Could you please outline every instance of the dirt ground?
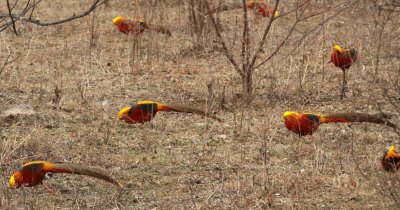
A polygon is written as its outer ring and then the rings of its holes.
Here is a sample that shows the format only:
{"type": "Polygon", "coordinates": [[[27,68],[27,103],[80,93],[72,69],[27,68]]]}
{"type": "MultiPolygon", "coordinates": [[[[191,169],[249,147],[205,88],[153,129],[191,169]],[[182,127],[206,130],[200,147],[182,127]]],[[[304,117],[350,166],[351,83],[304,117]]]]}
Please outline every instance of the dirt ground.
{"type": "MultiPolygon", "coordinates": [[[[305,13],[309,15],[323,11],[327,12],[301,22],[282,48],[274,57],[254,72],[255,98],[249,107],[241,103],[241,79],[221,50],[209,21],[201,37],[196,37],[189,19],[189,6],[187,1],[160,0],[155,8],[147,1],[129,1],[115,0],[98,8],[89,16],[60,25],[45,27],[18,23],[19,37],[10,30],[0,32],[0,64],[4,61],[10,51],[19,58],[0,73],[0,194],[0,208],[53,209],[78,209],[85,208],[108,209],[298,209],[395,209],[400,202],[398,174],[389,174],[382,169],[380,162],[385,146],[399,145],[399,134],[387,126],[362,123],[322,125],[313,136],[299,137],[285,129],[282,119],[283,112],[289,110],[322,113],[358,111],[372,113],[383,111],[394,113],[392,122],[399,123],[400,75],[399,63],[400,39],[399,18],[390,18],[383,24],[388,12],[379,12],[373,1],[312,1],[305,13]],[[121,192],[108,183],[76,175],[56,174],[44,181],[45,185],[13,190],[8,187],[8,178],[21,164],[34,160],[86,164],[108,171],[126,186],[121,192]],[[146,99],[167,103],[178,103],[197,106],[207,105],[225,122],[221,123],[197,115],[177,113],[159,113],[151,123],[132,125],[117,121],[116,116],[120,109],[146,99]],[[143,17],[151,23],[164,25],[172,30],[171,38],[148,30],[139,36],[139,50],[133,50],[133,38],[119,32],[112,24],[112,18],[118,15],[133,17],[143,17]],[[362,59],[349,69],[347,97],[340,101],[341,70],[328,63],[332,43],[357,48],[362,59]],[[6,115],[4,111],[22,104],[33,108],[29,114],[6,115]]],[[[242,9],[237,9],[219,13],[222,33],[236,59],[240,61],[242,26],[242,9]]],[[[90,5],[91,1],[64,0],[41,2],[34,15],[42,20],[64,17],[77,13],[90,5]]],[[[267,57],[286,36],[294,21],[294,13],[276,19],[259,60],[267,57]]],[[[249,13],[251,41],[256,47],[268,20],[255,17],[253,13],[249,13]]],[[[297,0],[280,1],[279,9],[281,14],[294,10],[297,0]]],[[[0,7],[1,14],[6,11],[4,7],[0,7]]]]}

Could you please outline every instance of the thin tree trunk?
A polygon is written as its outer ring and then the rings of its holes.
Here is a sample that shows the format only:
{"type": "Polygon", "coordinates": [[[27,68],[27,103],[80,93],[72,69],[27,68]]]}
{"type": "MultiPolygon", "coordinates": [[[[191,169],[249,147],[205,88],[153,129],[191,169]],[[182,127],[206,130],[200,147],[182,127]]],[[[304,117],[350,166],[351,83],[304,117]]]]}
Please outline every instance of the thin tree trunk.
{"type": "Polygon", "coordinates": [[[242,78],[242,88],[243,98],[244,98],[246,102],[251,102],[247,100],[250,100],[252,98],[253,92],[253,76],[252,71],[251,71],[248,69],[246,69],[245,74],[242,78]]]}

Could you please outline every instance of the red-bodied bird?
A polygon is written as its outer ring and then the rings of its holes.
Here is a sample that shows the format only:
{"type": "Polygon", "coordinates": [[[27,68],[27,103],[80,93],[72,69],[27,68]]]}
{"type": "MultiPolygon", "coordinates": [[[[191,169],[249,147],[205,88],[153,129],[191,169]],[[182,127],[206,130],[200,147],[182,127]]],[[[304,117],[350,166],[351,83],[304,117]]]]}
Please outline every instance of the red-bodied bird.
{"type": "Polygon", "coordinates": [[[388,121],[390,117],[386,115],[373,114],[359,113],[341,113],[325,115],[309,113],[299,113],[290,111],[286,111],[283,116],[285,125],[287,129],[293,132],[302,136],[306,135],[310,135],[317,130],[319,126],[323,123],[338,122],[366,122],[380,124],[385,124],[396,129],[396,125],[388,121]]]}
{"type": "Polygon", "coordinates": [[[384,170],[393,172],[397,171],[400,167],[400,154],[395,146],[390,146],[385,149],[385,152],[382,158],[381,163],[384,170]]]}
{"type": "Polygon", "coordinates": [[[85,175],[93,177],[104,180],[113,184],[120,188],[124,187],[120,183],[105,173],[95,169],[84,166],[72,164],[53,164],[48,162],[42,161],[33,161],[25,164],[12,175],[9,180],[9,188],[15,189],[21,187],[27,187],[37,185],[42,183],[45,177],[46,173],[50,172],[55,173],[64,173],[85,175]]]}
{"type": "MultiPolygon", "coordinates": [[[[259,1],[255,0],[249,0],[247,4],[247,8],[252,9],[256,15],[260,15],[264,17],[268,17],[274,12],[274,8],[272,7],[268,8],[267,4],[264,2],[259,1]]],[[[275,18],[276,17],[279,15],[277,11],[274,14],[275,18]]]]}
{"type": "Polygon", "coordinates": [[[205,109],[191,107],[182,105],[170,104],[163,104],[156,102],[147,100],[145,101],[140,101],[132,106],[130,107],[126,107],[120,110],[117,117],[119,120],[123,120],[127,123],[131,124],[138,123],[143,123],[152,120],[155,116],[158,111],[172,112],[170,111],[178,112],[193,113],[198,114],[215,119],[221,122],[221,120],[209,113],[207,113],[205,109]]]}
{"type": "Polygon", "coordinates": [[[354,48],[350,49],[343,49],[338,45],[334,44],[332,48],[331,57],[330,63],[331,62],[337,67],[341,68],[343,72],[343,78],[342,87],[341,98],[342,100],[345,95],[346,77],[346,70],[348,70],[353,63],[357,61],[358,53],[354,48]]]}
{"type": "Polygon", "coordinates": [[[144,19],[135,19],[137,18],[128,19],[124,17],[120,16],[118,16],[113,19],[113,23],[118,29],[120,31],[123,33],[128,34],[137,35],[142,33],[147,29],[161,33],[165,34],[169,36],[171,35],[171,32],[166,28],[162,26],[152,25],[147,24],[144,19]]]}

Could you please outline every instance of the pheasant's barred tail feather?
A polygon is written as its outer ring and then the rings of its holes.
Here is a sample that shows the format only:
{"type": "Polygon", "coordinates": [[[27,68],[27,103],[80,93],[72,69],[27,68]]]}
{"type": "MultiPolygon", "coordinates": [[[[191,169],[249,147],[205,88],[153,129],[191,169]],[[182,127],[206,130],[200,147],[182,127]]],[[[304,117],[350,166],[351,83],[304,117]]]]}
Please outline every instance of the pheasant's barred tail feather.
{"type": "Polygon", "coordinates": [[[91,176],[92,177],[104,180],[111,183],[115,185],[119,188],[123,188],[122,184],[121,184],[116,180],[104,172],[101,171],[97,169],[91,168],[90,168],[86,166],[71,164],[54,164],[53,166],[55,170],[59,171],[63,171],[65,173],[75,174],[91,176]]]}
{"type": "MultiPolygon", "coordinates": [[[[357,113],[337,113],[335,114],[331,114],[324,116],[328,119],[343,119],[347,121],[348,122],[366,122],[379,124],[383,124],[393,128],[397,129],[397,126],[389,121],[389,120],[391,116],[388,114],[383,113],[381,114],[377,114],[357,113]]],[[[340,120],[337,121],[340,122],[340,120]]]]}
{"type": "Polygon", "coordinates": [[[169,108],[174,111],[179,112],[192,113],[208,117],[216,120],[220,122],[224,122],[223,121],[213,114],[208,112],[207,111],[205,108],[200,108],[188,106],[183,105],[171,104],[165,104],[163,105],[169,108]]]}
{"type": "Polygon", "coordinates": [[[169,36],[171,36],[171,32],[170,31],[167,27],[164,26],[150,25],[147,27],[151,30],[156,31],[156,32],[165,34],[169,36]]]}

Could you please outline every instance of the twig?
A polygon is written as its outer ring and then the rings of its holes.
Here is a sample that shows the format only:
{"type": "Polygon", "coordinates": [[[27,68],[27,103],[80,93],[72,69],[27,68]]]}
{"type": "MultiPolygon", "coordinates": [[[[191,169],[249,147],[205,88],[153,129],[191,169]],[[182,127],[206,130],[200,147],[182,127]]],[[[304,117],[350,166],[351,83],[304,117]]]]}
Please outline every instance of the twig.
{"type": "Polygon", "coordinates": [[[81,18],[88,15],[105,1],[97,0],[95,0],[95,1],[91,6],[89,9],[82,13],[77,15],[75,14],[67,18],[61,20],[55,21],[53,21],[43,22],[37,19],[25,19],[21,18],[20,20],[23,20],[28,22],[33,23],[40,26],[48,26],[60,24],[71,21],[76,19],[81,18]]]}
{"type": "Polygon", "coordinates": [[[14,19],[12,15],[12,8],[11,8],[9,0],[7,0],[7,5],[9,16],[11,20],[12,25],[14,33],[18,36],[19,35],[16,29],[15,23],[14,19]]]}
{"type": "Polygon", "coordinates": [[[209,5],[208,0],[205,0],[205,6],[206,8],[212,23],[215,29],[218,39],[221,44],[225,55],[235,68],[238,73],[242,76],[244,76],[244,74],[241,70],[239,66],[234,59],[233,56],[228,49],[226,43],[223,38],[220,31],[215,19],[211,12],[212,12],[209,5]]]}
{"type": "Polygon", "coordinates": [[[248,15],[247,11],[246,0],[242,0],[243,8],[243,19],[244,25],[243,29],[242,46],[242,71],[244,72],[250,70],[249,66],[247,66],[249,63],[250,51],[249,47],[250,43],[249,32],[248,15]]]}
{"type": "MultiPolygon", "coordinates": [[[[267,35],[268,35],[271,28],[273,22],[275,18],[275,16],[276,15],[271,15],[271,19],[270,17],[268,24],[265,29],[264,32],[262,39],[259,43],[259,44],[258,48],[253,57],[251,63],[249,67],[251,69],[253,69],[254,65],[259,54],[260,53],[261,53],[266,40],[267,35]]],[[[275,3],[274,9],[272,13],[273,14],[276,12],[279,4],[279,0],[276,0],[275,3]]],[[[285,41],[288,39],[292,32],[294,28],[297,24],[297,21],[296,21],[292,29],[289,33],[287,37],[286,36],[285,41]]],[[[273,56],[272,54],[271,58],[273,56]]],[[[283,47],[283,44],[282,45],[283,47]]]]}
{"type": "MultiPolygon", "coordinates": [[[[288,34],[272,53],[264,60],[260,63],[255,66],[254,69],[258,68],[270,60],[274,55],[278,53],[278,52],[284,45],[293,32],[299,22],[315,16],[323,14],[332,10],[325,10],[325,11],[317,13],[317,15],[314,14],[300,19],[297,19],[290,30],[288,34]]],[[[319,28],[320,27],[324,24],[340,14],[340,13],[345,10],[343,9],[336,12],[336,13],[329,17],[324,20],[324,21],[314,28],[307,33],[302,36],[301,40],[303,39],[312,32],[319,28]]],[[[332,7],[335,8],[344,5],[344,3],[332,7]]],[[[358,2],[360,0],[357,0],[355,1],[348,6],[350,6],[358,2]]],[[[303,5],[305,4],[300,4],[303,5]]]]}
{"type": "Polygon", "coordinates": [[[303,6],[311,1],[312,0],[307,0],[305,1],[301,4],[296,7],[296,8],[288,12],[281,14],[274,19],[278,19],[290,14],[297,11],[297,10],[303,6]]]}
{"type": "Polygon", "coordinates": [[[256,69],[264,64],[270,60],[284,45],[293,32],[299,22],[297,21],[295,21],[295,22],[291,28],[289,32],[285,38],[283,40],[278,46],[275,50],[275,51],[270,54],[265,60],[253,67],[255,68],[252,69],[256,69]]]}
{"type": "Polygon", "coordinates": [[[382,45],[382,39],[384,32],[385,27],[390,18],[390,15],[395,11],[393,10],[391,11],[389,11],[389,12],[382,22],[381,25],[379,32],[378,43],[376,57],[374,76],[374,80],[376,81],[377,80],[378,70],[380,58],[381,51],[382,45]]]}
{"type": "MultiPolygon", "coordinates": [[[[35,1],[34,0],[32,5],[29,0],[23,11],[19,14],[12,14],[12,9],[9,5],[9,0],[7,0],[7,5],[9,9],[9,14],[7,15],[0,16],[0,18],[7,17],[11,18],[11,23],[13,27],[15,33],[18,35],[16,30],[15,27],[15,22],[18,21],[22,21],[32,23],[41,26],[48,26],[60,24],[84,17],[88,15],[98,7],[104,3],[104,0],[95,0],[89,9],[77,15],[75,13],[71,16],[70,17],[59,20],[53,21],[42,21],[38,19],[32,19],[32,14],[35,8],[41,1],[41,0],[35,1]],[[31,13],[27,19],[23,16],[31,9],[31,13]]],[[[10,23],[7,23],[0,26],[0,32],[4,30],[6,28],[10,26],[10,23]]]]}
{"type": "Polygon", "coordinates": [[[6,65],[7,66],[9,64],[10,64],[16,61],[20,56],[20,54],[15,58],[13,60],[9,61],[10,58],[12,54],[12,52],[10,52],[7,57],[5,61],[0,69],[0,76],[3,71],[6,65]]]}

